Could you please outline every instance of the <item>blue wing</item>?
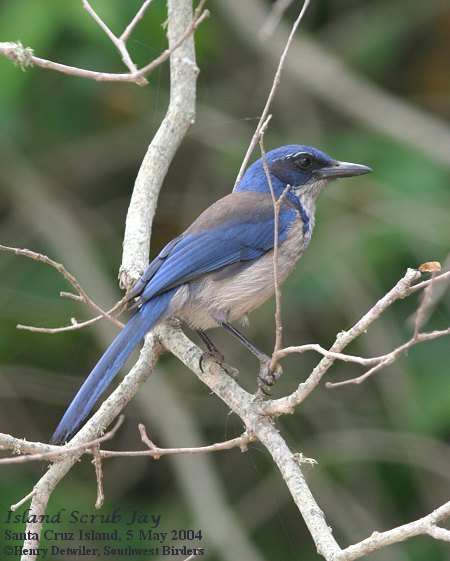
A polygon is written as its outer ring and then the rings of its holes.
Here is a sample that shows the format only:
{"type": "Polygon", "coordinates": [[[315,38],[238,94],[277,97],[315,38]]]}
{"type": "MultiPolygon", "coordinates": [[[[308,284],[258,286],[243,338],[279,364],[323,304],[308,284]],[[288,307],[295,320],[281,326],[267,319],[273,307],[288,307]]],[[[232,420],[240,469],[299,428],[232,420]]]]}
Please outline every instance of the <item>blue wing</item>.
{"type": "MultiPolygon", "coordinates": [[[[89,413],[95,403],[124,363],[133,349],[165,312],[178,286],[213,271],[223,278],[230,274],[230,265],[244,267],[274,247],[274,211],[271,196],[254,192],[235,192],[217,202],[208,209],[180,236],[170,242],[150,265],[129,295],[130,299],[139,296],[138,305],[153,300],[147,305],[142,305],[109,347],[82,386],[58,426],[52,438],[54,443],[66,440],[72,435],[89,413]]],[[[293,206],[287,202],[280,207],[279,222],[279,244],[285,240],[290,226],[300,216],[293,206]]],[[[236,272],[236,267],[231,267],[232,272],[236,272]]]]}
{"type": "MultiPolygon", "coordinates": [[[[205,274],[237,263],[248,264],[273,248],[274,242],[274,211],[271,196],[253,192],[234,192],[213,205],[202,214],[184,234],[166,246],[156,259],[151,263],[130,297],[140,296],[138,304],[142,304],[160,293],[198,278],[205,274]]],[[[285,203],[280,207],[278,234],[280,244],[285,240],[290,226],[300,215],[290,203],[285,203]]]]}

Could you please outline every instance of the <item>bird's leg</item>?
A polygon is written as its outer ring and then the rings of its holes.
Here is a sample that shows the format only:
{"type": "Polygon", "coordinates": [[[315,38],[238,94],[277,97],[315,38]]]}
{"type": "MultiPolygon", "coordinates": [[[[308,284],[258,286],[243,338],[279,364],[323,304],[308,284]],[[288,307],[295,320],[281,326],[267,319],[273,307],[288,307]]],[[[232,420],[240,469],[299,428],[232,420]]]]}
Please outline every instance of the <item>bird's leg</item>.
{"type": "Polygon", "coordinates": [[[200,358],[199,365],[203,373],[203,369],[202,365],[204,360],[210,360],[217,363],[222,367],[229,376],[236,380],[239,375],[239,371],[235,368],[231,366],[226,363],[223,355],[217,348],[212,341],[206,334],[204,331],[200,330],[194,330],[207,348],[207,351],[203,353],[200,358]]]}
{"type": "Polygon", "coordinates": [[[222,327],[234,336],[251,352],[256,356],[260,363],[260,370],[257,381],[260,392],[266,395],[269,395],[269,390],[279,378],[282,373],[282,368],[278,363],[274,369],[271,368],[272,359],[253,345],[250,341],[231,324],[223,320],[217,320],[222,327]]]}

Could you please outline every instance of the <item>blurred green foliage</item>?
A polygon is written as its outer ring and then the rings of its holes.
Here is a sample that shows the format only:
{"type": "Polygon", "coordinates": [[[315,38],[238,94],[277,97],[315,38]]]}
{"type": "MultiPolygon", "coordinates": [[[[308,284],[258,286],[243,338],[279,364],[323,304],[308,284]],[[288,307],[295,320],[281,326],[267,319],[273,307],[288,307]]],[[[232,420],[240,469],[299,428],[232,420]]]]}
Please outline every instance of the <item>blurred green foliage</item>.
{"type": "MultiPolygon", "coordinates": [[[[164,113],[169,95],[168,65],[155,70],[146,89],[131,84],[99,83],[32,67],[24,72],[0,57],[0,243],[40,251],[65,264],[91,296],[106,307],[119,298],[116,281],[126,209],[140,161],[164,113]]],[[[320,100],[285,76],[272,108],[273,118],[265,140],[266,149],[288,143],[314,144],[340,159],[371,165],[374,174],[333,185],[320,201],[314,238],[298,269],[283,289],[284,344],[316,342],[329,347],[338,332],[354,324],[410,268],[430,259],[449,263],[449,211],[448,166],[427,153],[388,137],[343,114],[338,105],[320,100]]],[[[422,344],[364,384],[333,390],[318,389],[293,416],[278,421],[290,447],[320,462],[306,475],[341,546],[424,515],[448,499],[450,446],[449,338],[422,344]]],[[[210,2],[211,17],[197,31],[198,115],[166,178],[152,235],[153,255],[212,202],[230,191],[272,81],[274,66],[248,47],[221,2],[210,2]]],[[[115,331],[101,326],[55,336],[15,330],[16,323],[56,327],[91,315],[88,309],[57,295],[70,287],[59,274],[41,264],[4,253],[0,254],[0,432],[45,442],[75,391],[115,331]]],[[[314,1],[299,31],[342,59],[349,69],[443,123],[449,117],[448,28],[450,9],[444,1],[372,0],[314,1]]],[[[220,492],[263,559],[317,560],[313,544],[268,454],[256,443],[246,454],[225,451],[209,459],[221,482],[220,492]]],[[[124,71],[117,51],[76,0],[3,0],[0,6],[0,41],[20,41],[44,58],[93,70],[124,71]]],[[[162,514],[165,527],[195,527],[198,522],[176,465],[187,466],[191,459],[154,461],[130,458],[104,462],[106,502],[101,512],[142,510],[162,514]]],[[[164,357],[157,371],[191,417],[204,444],[239,435],[243,427],[175,358],[164,357]]],[[[150,437],[161,446],[188,446],[194,443],[177,440],[177,428],[170,443],[159,422],[171,429],[174,414],[160,398],[153,378],[126,410],[128,420],[113,444],[119,449],[141,448],[135,423],[146,423],[150,437]]],[[[391,308],[348,352],[369,356],[382,354],[409,338],[420,295],[415,295],[391,308]]],[[[94,513],[96,483],[88,457],[71,471],[52,497],[49,513],[64,507],[94,513]]],[[[165,2],[155,0],[130,40],[130,50],[140,66],[165,50],[165,2]]],[[[40,463],[1,467],[0,490],[2,513],[29,492],[45,470],[40,463]]],[[[417,538],[373,555],[373,560],[450,560],[448,547],[426,538],[417,538]]],[[[285,375],[273,392],[277,397],[295,389],[319,359],[314,354],[287,357],[283,363],[285,375]]],[[[226,334],[216,332],[213,338],[241,373],[241,384],[254,390],[256,365],[226,334]]],[[[95,0],[94,6],[115,33],[123,30],[141,3],[95,0]]],[[[272,301],[252,315],[248,335],[269,352],[274,341],[272,301]]],[[[426,329],[441,329],[449,325],[449,291],[439,297],[426,329]]],[[[360,367],[337,362],[327,379],[338,380],[361,374],[360,367]]],[[[208,547],[209,527],[202,527],[209,560],[223,559],[224,552],[208,547]]],[[[295,1],[283,18],[293,22],[299,6],[295,1]]]]}

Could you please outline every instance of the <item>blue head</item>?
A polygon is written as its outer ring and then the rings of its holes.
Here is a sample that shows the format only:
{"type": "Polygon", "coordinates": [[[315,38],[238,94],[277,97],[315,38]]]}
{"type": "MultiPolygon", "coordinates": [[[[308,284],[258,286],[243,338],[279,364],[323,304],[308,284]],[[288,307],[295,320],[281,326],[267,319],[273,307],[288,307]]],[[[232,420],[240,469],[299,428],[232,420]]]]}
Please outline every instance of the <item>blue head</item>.
{"type": "MultiPolygon", "coordinates": [[[[299,201],[307,207],[314,206],[317,197],[330,181],[338,178],[356,176],[373,171],[367,166],[334,160],[323,152],[313,147],[302,145],[288,145],[272,150],[265,155],[275,195],[279,197],[288,185],[291,187],[285,197],[298,206],[299,201]]],[[[262,159],[259,159],[250,166],[245,173],[240,183],[235,186],[234,191],[254,191],[270,193],[267,177],[262,164],[262,159]]]]}

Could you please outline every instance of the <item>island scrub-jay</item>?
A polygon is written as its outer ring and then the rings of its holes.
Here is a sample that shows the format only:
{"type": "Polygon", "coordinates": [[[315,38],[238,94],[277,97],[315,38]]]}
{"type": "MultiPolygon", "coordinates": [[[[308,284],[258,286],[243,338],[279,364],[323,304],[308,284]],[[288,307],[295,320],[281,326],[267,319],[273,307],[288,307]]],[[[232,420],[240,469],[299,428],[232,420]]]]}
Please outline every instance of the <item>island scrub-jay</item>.
{"type": "MultiPolygon", "coordinates": [[[[261,375],[263,388],[272,373],[268,372],[269,357],[260,352],[230,323],[242,318],[266,301],[274,292],[273,256],[274,236],[274,208],[268,181],[261,158],[250,166],[232,193],[219,200],[202,213],[185,232],[167,244],[146,270],[129,295],[129,300],[137,298],[135,305],[138,309],[101,358],[80,389],[60,422],[52,438],[52,442],[63,442],[74,434],[133,350],[149,330],[159,323],[173,316],[178,317],[199,333],[211,352],[216,350],[203,331],[220,325],[233,334],[257,356],[261,364],[261,372],[268,374],[268,378],[261,375]]],[[[278,241],[278,277],[280,285],[289,276],[310,240],[314,224],[315,205],[318,196],[332,179],[368,174],[372,169],[362,165],[337,161],[315,148],[301,145],[288,145],[267,152],[266,159],[275,196],[280,197],[289,185],[279,210],[278,241]]]]}

